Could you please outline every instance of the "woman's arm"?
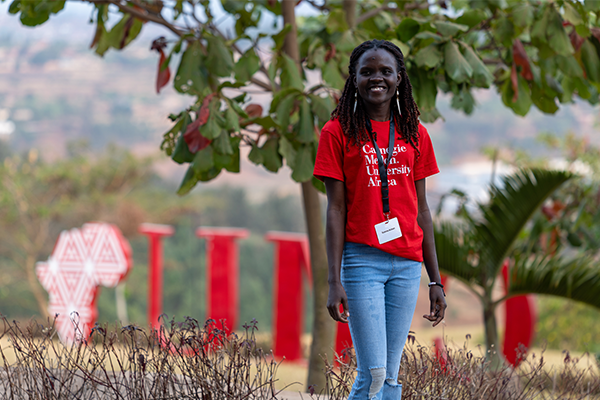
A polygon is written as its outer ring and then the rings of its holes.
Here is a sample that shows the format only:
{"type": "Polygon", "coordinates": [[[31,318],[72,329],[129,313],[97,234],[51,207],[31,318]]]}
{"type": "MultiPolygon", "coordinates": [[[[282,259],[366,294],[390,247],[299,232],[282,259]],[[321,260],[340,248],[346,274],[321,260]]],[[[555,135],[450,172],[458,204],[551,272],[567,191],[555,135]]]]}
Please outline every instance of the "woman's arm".
{"type": "MultiPolygon", "coordinates": [[[[426,189],[425,178],[415,182],[419,208],[417,221],[423,232],[423,239],[422,248],[425,266],[431,283],[436,282],[441,283],[441,279],[439,271],[436,253],[432,220],[426,197],[426,189]]],[[[430,308],[430,314],[422,316],[432,322],[434,327],[443,320],[447,306],[442,288],[438,286],[429,286],[430,308]]]]}
{"type": "Polygon", "coordinates": [[[345,237],[346,211],[345,192],[344,182],[331,178],[324,178],[328,200],[327,211],[326,238],[326,247],[328,262],[328,274],[329,292],[327,304],[328,311],[334,320],[346,323],[349,315],[347,303],[347,297],[340,278],[342,254],[345,237]],[[343,313],[340,313],[339,309],[340,303],[343,308],[343,313]]]}

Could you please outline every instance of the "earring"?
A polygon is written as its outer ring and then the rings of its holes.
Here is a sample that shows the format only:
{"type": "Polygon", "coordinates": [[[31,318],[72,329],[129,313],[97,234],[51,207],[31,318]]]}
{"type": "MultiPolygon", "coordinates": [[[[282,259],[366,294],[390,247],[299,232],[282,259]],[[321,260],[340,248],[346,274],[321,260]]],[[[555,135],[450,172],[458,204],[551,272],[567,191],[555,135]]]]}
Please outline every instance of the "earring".
{"type": "Polygon", "coordinates": [[[354,108],[353,112],[354,114],[356,113],[357,103],[357,91],[356,89],[355,96],[354,108]]]}
{"type": "Polygon", "coordinates": [[[402,114],[399,102],[399,90],[397,87],[397,99],[396,97],[398,110],[400,117],[402,114]]]}

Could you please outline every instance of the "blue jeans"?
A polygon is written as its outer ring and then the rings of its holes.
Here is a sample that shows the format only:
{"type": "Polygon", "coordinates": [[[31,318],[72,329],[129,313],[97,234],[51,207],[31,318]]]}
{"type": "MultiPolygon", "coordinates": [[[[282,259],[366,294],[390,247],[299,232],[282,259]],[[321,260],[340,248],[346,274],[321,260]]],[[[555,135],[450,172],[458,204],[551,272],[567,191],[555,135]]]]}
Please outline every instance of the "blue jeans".
{"type": "Polygon", "coordinates": [[[392,255],[364,244],[345,242],[342,261],[341,280],[348,298],[349,326],[357,360],[357,375],[348,400],[376,399],[381,400],[400,400],[403,387],[398,382],[398,375],[403,348],[406,341],[416,305],[421,273],[421,263],[392,255]]]}

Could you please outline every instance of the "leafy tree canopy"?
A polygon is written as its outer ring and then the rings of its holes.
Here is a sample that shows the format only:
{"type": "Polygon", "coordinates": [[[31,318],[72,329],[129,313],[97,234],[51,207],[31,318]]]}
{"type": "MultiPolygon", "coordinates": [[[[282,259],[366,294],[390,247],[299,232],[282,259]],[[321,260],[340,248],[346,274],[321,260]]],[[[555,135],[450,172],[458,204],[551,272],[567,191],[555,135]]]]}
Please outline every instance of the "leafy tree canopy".
{"type": "MultiPolygon", "coordinates": [[[[470,114],[474,109],[473,89],[496,87],[505,105],[523,117],[533,106],[545,113],[555,113],[561,105],[580,98],[596,105],[600,88],[600,2],[567,0],[545,2],[512,0],[402,1],[299,1],[317,10],[315,14],[298,18],[298,33],[302,70],[283,50],[285,39],[292,26],[282,26],[282,3],[275,0],[221,1],[224,12],[234,17],[235,26],[226,32],[222,27],[223,14],[215,12],[217,4],[208,0],[179,0],[167,3],[157,0],[137,0],[128,2],[119,0],[91,1],[96,32],[91,45],[100,56],[110,49],[122,49],[135,40],[147,22],[163,25],[175,34],[174,39],[157,38],[151,48],[159,53],[156,86],[158,91],[172,79],[175,91],[195,97],[194,104],[171,117],[174,127],[165,133],[161,148],[176,162],[190,165],[178,191],[184,195],[199,182],[213,179],[223,170],[239,172],[241,146],[249,147],[248,159],[272,172],[278,171],[286,163],[293,171],[292,178],[300,183],[311,179],[320,127],[327,121],[347,75],[349,53],[360,42],[374,38],[391,40],[403,50],[423,122],[431,122],[442,116],[435,106],[438,92],[452,95],[452,107],[470,114]],[[264,92],[273,98],[266,108],[252,101],[251,92],[264,92]],[[311,70],[319,72],[320,79],[306,79],[311,70]],[[275,22],[270,32],[262,28],[267,20],[275,22]]],[[[66,1],[35,1],[13,0],[8,10],[28,26],[40,25],[64,8],[66,1]]]]}

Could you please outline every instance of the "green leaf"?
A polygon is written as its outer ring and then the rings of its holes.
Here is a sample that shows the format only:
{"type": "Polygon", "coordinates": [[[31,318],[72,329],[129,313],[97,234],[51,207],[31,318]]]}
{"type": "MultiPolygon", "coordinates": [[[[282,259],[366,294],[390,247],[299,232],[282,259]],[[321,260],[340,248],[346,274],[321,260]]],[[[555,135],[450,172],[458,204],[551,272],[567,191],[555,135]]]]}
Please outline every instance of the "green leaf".
{"type": "Polygon", "coordinates": [[[575,26],[579,25],[584,23],[584,19],[576,9],[568,2],[564,2],[563,4],[564,10],[564,19],[569,22],[575,26]]]}
{"type": "Polygon", "coordinates": [[[210,113],[208,119],[206,123],[200,127],[200,131],[201,135],[210,140],[214,139],[221,134],[221,127],[219,124],[219,118],[221,118],[219,108],[220,102],[217,98],[213,98],[210,103],[209,107],[210,113]]]}
{"type": "Polygon", "coordinates": [[[509,79],[505,82],[502,88],[502,97],[503,103],[514,111],[517,115],[524,116],[528,113],[532,103],[530,89],[526,80],[520,75],[518,77],[518,93],[516,101],[513,101],[514,92],[512,86],[511,80],[509,79]]]}
{"type": "Polygon", "coordinates": [[[276,136],[272,136],[262,145],[261,152],[263,157],[263,161],[262,163],[266,169],[272,172],[277,172],[282,166],[282,158],[278,151],[278,139],[276,136]]]}
{"type": "Polygon", "coordinates": [[[305,97],[303,97],[300,103],[300,111],[299,116],[298,131],[296,137],[297,140],[302,143],[309,143],[315,140],[315,134],[314,117],[310,109],[310,105],[305,97]]]}
{"type": "Polygon", "coordinates": [[[179,136],[177,141],[176,146],[171,158],[179,164],[192,162],[194,159],[194,155],[189,149],[187,144],[184,139],[183,134],[179,136]]]}
{"type": "MultiPolygon", "coordinates": [[[[593,90],[590,89],[594,88],[585,80],[581,77],[574,77],[573,80],[574,85],[578,95],[582,98],[587,100],[592,99],[593,93],[592,95],[593,90]]],[[[593,105],[596,102],[592,102],[593,105]]]]}
{"type": "Polygon", "coordinates": [[[420,27],[420,23],[415,20],[411,18],[403,18],[396,28],[396,32],[398,39],[405,43],[414,37],[419,31],[420,27]]]}
{"type": "Polygon", "coordinates": [[[450,22],[446,21],[436,21],[431,24],[436,28],[436,29],[442,36],[447,38],[451,37],[455,35],[460,31],[465,32],[470,28],[468,26],[450,22]]]}
{"type": "Polygon", "coordinates": [[[567,56],[573,54],[574,52],[571,42],[563,26],[560,14],[551,6],[549,10],[548,24],[546,32],[548,39],[548,44],[557,54],[567,56]]]}
{"type": "Polygon", "coordinates": [[[600,8],[600,0],[586,0],[583,4],[583,9],[588,12],[597,12],[600,8]]]}
{"type": "Polygon", "coordinates": [[[231,137],[231,146],[233,147],[234,151],[233,155],[230,156],[230,162],[226,163],[221,160],[222,155],[216,155],[215,162],[216,166],[220,168],[221,166],[230,172],[235,173],[240,173],[240,147],[241,137],[231,137]]]}
{"type": "Polygon", "coordinates": [[[329,14],[327,21],[325,26],[327,33],[332,34],[336,32],[345,32],[349,30],[349,28],[346,22],[345,14],[343,10],[339,9],[333,9],[329,14]]]}
{"type": "Polygon", "coordinates": [[[289,140],[282,136],[279,141],[279,152],[283,157],[285,159],[286,163],[290,168],[294,169],[295,165],[296,155],[296,151],[293,146],[289,140]]]}
{"type": "Polygon", "coordinates": [[[473,231],[480,244],[480,264],[489,272],[489,276],[496,276],[499,270],[521,231],[533,214],[541,205],[549,195],[565,182],[572,177],[570,173],[563,171],[536,169],[530,170],[520,170],[502,179],[502,185],[490,187],[490,202],[478,205],[483,218],[473,226],[473,231]]]}
{"type": "Polygon", "coordinates": [[[451,108],[463,110],[465,114],[469,115],[473,112],[475,104],[475,100],[472,95],[469,89],[465,85],[458,93],[454,95],[451,101],[451,108]]]}
{"type": "Polygon", "coordinates": [[[280,126],[280,133],[284,134],[288,133],[290,122],[291,113],[295,103],[297,95],[295,94],[290,94],[281,101],[278,106],[276,116],[278,125],[280,126]]]}
{"type": "Polygon", "coordinates": [[[227,130],[238,133],[241,130],[239,122],[239,116],[234,109],[230,106],[225,112],[225,126],[227,130]]]}
{"type": "Polygon", "coordinates": [[[345,81],[342,76],[336,62],[332,57],[325,65],[322,70],[322,77],[326,84],[331,87],[337,89],[342,90],[345,84],[345,81]]]}
{"type": "Polygon", "coordinates": [[[459,18],[455,19],[458,24],[465,25],[471,28],[477,25],[486,19],[486,15],[484,11],[480,9],[472,9],[465,11],[459,18]]]}
{"type": "Polygon", "coordinates": [[[259,125],[265,129],[267,131],[277,127],[277,125],[271,116],[266,116],[264,117],[255,118],[254,117],[253,122],[259,125]]]}
{"type": "Polygon", "coordinates": [[[310,46],[309,48],[307,60],[307,67],[310,69],[318,68],[322,68],[325,63],[326,50],[321,40],[317,38],[310,46]]]}
{"type": "MultiPolygon", "coordinates": [[[[228,104],[230,108],[234,109],[234,110],[237,114],[243,118],[248,118],[248,117],[247,113],[243,110],[236,100],[234,99],[225,98],[225,99],[228,104]]],[[[240,101],[243,102],[243,101],[244,100],[240,101]]]]}
{"type": "Polygon", "coordinates": [[[508,47],[512,45],[513,39],[515,35],[515,29],[512,20],[506,17],[502,17],[494,20],[495,29],[494,30],[494,34],[503,45],[508,47]]]}
{"type": "Polygon", "coordinates": [[[285,42],[285,38],[292,28],[291,24],[287,23],[281,31],[276,34],[272,36],[272,38],[275,43],[275,50],[277,51],[281,50],[285,42]]]}
{"type": "Polygon", "coordinates": [[[583,71],[581,67],[575,58],[571,56],[566,56],[556,55],[556,61],[559,68],[565,75],[572,77],[578,77],[583,78],[583,71]]]}
{"type": "Polygon", "coordinates": [[[9,14],[15,15],[21,11],[22,3],[22,1],[20,0],[14,0],[10,5],[8,10],[9,14]]]}
{"type": "Polygon", "coordinates": [[[532,100],[535,106],[540,110],[545,113],[550,114],[554,114],[559,108],[556,102],[554,97],[549,96],[538,87],[535,84],[532,88],[532,100]]]}
{"type": "Polygon", "coordinates": [[[396,45],[396,46],[400,48],[401,51],[405,58],[410,52],[410,47],[406,44],[394,38],[391,38],[389,41],[396,45]]]}
{"type": "Polygon", "coordinates": [[[581,59],[585,69],[588,79],[594,82],[600,82],[600,59],[596,48],[588,38],[582,45],[581,50],[581,59]]]}
{"type": "Polygon", "coordinates": [[[511,13],[512,20],[515,26],[522,29],[529,27],[532,23],[534,19],[534,10],[532,6],[527,2],[519,2],[514,8],[511,13]]]}
{"type": "Polygon", "coordinates": [[[311,110],[318,118],[318,119],[324,123],[328,121],[334,108],[333,104],[329,96],[325,98],[321,97],[317,95],[312,94],[308,96],[310,100],[311,106],[311,110]]]}
{"type": "Polygon", "coordinates": [[[547,256],[543,255],[532,257],[518,257],[509,272],[509,281],[508,294],[511,296],[529,293],[549,295],[572,299],[600,309],[600,297],[596,294],[600,293],[600,268],[598,262],[586,254],[576,253],[573,259],[558,255],[547,256]]]}
{"type": "Polygon", "coordinates": [[[465,58],[473,70],[473,81],[477,87],[489,88],[494,80],[493,76],[489,70],[471,47],[465,43],[461,42],[464,52],[465,58]]]}
{"type": "Polygon", "coordinates": [[[450,275],[470,286],[474,283],[477,283],[477,279],[480,275],[480,271],[478,267],[473,267],[468,261],[469,248],[468,243],[470,242],[464,239],[468,234],[468,228],[458,223],[443,222],[434,226],[434,234],[436,250],[440,271],[450,275]]]}
{"type": "Polygon", "coordinates": [[[303,182],[307,181],[311,179],[313,175],[314,163],[312,152],[312,145],[308,144],[309,145],[304,145],[299,148],[296,155],[295,160],[292,177],[296,182],[303,182]]]}
{"type": "Polygon", "coordinates": [[[546,7],[546,8],[541,18],[534,20],[531,31],[531,36],[533,40],[534,44],[538,45],[542,43],[546,43],[546,32],[548,28],[549,19],[550,13],[550,7],[546,7]]]}
{"type": "Polygon", "coordinates": [[[212,167],[209,170],[201,172],[202,173],[197,174],[197,177],[199,181],[205,182],[210,181],[217,177],[220,174],[221,170],[220,168],[212,167]]]}
{"type": "Polygon", "coordinates": [[[503,10],[507,8],[507,4],[506,0],[485,0],[489,8],[493,11],[497,9],[503,10]]]}
{"type": "Polygon", "coordinates": [[[312,183],[315,188],[319,191],[324,194],[326,194],[326,189],[324,183],[313,176],[312,179],[312,183]]]}
{"type": "Polygon", "coordinates": [[[423,113],[433,110],[436,106],[437,86],[435,80],[428,75],[427,71],[417,68],[411,68],[409,71],[410,80],[413,86],[413,96],[422,114],[423,113]]]}
{"type": "Polygon", "coordinates": [[[269,113],[276,113],[278,109],[281,102],[289,96],[293,94],[296,95],[302,94],[302,91],[295,88],[291,88],[287,87],[275,93],[272,100],[269,113]]]}
{"type": "Polygon", "coordinates": [[[258,165],[262,165],[264,161],[264,158],[260,148],[257,145],[253,144],[250,152],[248,155],[248,159],[252,162],[258,165]]]}
{"type": "Polygon", "coordinates": [[[304,87],[303,83],[302,78],[299,71],[298,66],[293,59],[288,56],[284,54],[280,59],[282,63],[282,68],[281,79],[282,87],[286,88],[290,87],[295,88],[302,91],[304,87]]]}
{"type": "Polygon", "coordinates": [[[560,85],[562,89],[562,94],[560,98],[560,103],[569,103],[572,101],[572,97],[575,90],[575,79],[568,76],[563,76],[560,85]]]}
{"type": "Polygon", "coordinates": [[[451,41],[444,44],[445,67],[448,76],[457,83],[461,83],[470,79],[473,74],[473,69],[460,52],[456,43],[451,41]]]}
{"type": "Polygon", "coordinates": [[[442,60],[442,54],[437,45],[436,44],[432,44],[426,47],[425,47],[418,51],[414,58],[416,64],[420,67],[425,67],[429,69],[435,68],[439,66],[442,60]]]}
{"type": "Polygon", "coordinates": [[[423,40],[432,39],[436,42],[440,42],[444,39],[439,35],[433,32],[427,31],[423,31],[414,36],[414,38],[423,40]]]}
{"type": "Polygon", "coordinates": [[[260,59],[256,54],[253,48],[249,48],[239,59],[234,68],[235,78],[238,81],[245,82],[249,81],[252,77],[260,68],[260,59]]]}
{"type": "Polygon", "coordinates": [[[232,146],[231,146],[229,133],[226,131],[222,131],[221,133],[211,144],[216,152],[223,155],[233,155],[234,153],[232,146]]]}
{"type": "Polygon", "coordinates": [[[359,44],[352,30],[346,30],[336,42],[336,50],[343,52],[351,53],[354,48],[359,44]]]}
{"type": "Polygon", "coordinates": [[[202,95],[205,88],[207,88],[207,80],[203,66],[203,57],[200,43],[197,41],[192,41],[188,46],[182,56],[174,81],[174,88],[180,93],[187,93],[195,95],[202,95]]]}
{"type": "Polygon", "coordinates": [[[213,150],[213,146],[208,146],[203,149],[197,152],[191,165],[194,171],[198,174],[207,171],[214,166],[213,150]]]}
{"type": "Polygon", "coordinates": [[[198,179],[194,170],[191,165],[187,170],[185,175],[177,191],[178,195],[182,196],[190,192],[193,187],[195,187],[198,182],[198,179]]]}
{"type": "Polygon", "coordinates": [[[206,64],[211,73],[222,77],[226,77],[230,76],[234,66],[233,59],[228,47],[223,41],[218,38],[208,36],[210,37],[206,37],[207,45],[207,53],[206,64]]]}

